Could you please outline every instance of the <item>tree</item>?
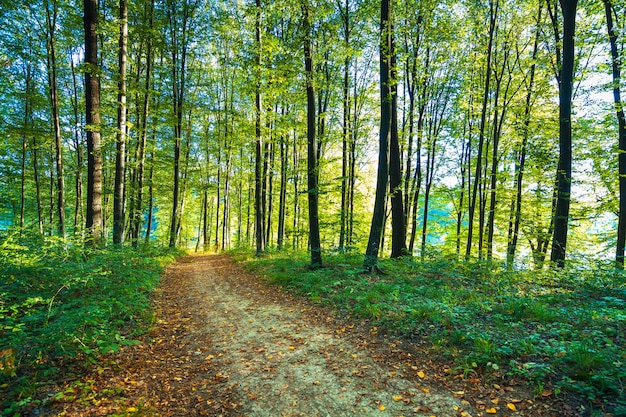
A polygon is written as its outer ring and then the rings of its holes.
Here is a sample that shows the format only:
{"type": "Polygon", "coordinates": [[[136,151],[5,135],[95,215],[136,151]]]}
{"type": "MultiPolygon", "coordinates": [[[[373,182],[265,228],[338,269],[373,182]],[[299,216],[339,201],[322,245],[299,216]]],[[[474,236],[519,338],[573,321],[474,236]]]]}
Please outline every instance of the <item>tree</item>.
{"type": "Polygon", "coordinates": [[[55,141],[56,190],[57,196],[58,232],[61,237],[65,237],[65,200],[63,158],[63,147],[62,143],[59,108],[57,67],[56,50],[56,39],[55,34],[57,26],[58,6],[56,0],[52,0],[52,5],[49,0],[45,0],[46,22],[46,41],[49,95],[55,141]]]}
{"type": "Polygon", "coordinates": [[[86,227],[90,235],[91,244],[97,246],[101,244],[103,235],[102,190],[102,164],[100,122],[100,84],[98,58],[98,0],[84,0],[85,61],[86,66],[85,73],[85,90],[87,135],[88,166],[86,227]]]}
{"type": "Polygon", "coordinates": [[[124,238],[125,212],[125,194],[124,190],[125,172],[126,150],[126,132],[127,128],[126,115],[127,111],[126,98],[126,78],[127,56],[128,26],[128,13],[126,0],[119,0],[119,12],[120,26],[118,60],[119,73],[118,88],[118,117],[116,147],[116,159],[114,193],[114,221],[113,240],[115,244],[122,245],[124,238]]]}
{"type": "Polygon", "coordinates": [[[398,130],[398,120],[397,107],[398,109],[397,74],[395,44],[392,7],[392,2],[389,0],[386,34],[387,41],[385,51],[388,55],[389,71],[388,78],[385,82],[388,84],[389,92],[389,97],[391,109],[390,113],[389,152],[389,183],[391,198],[392,226],[392,243],[391,258],[397,258],[406,254],[406,219],[403,206],[402,185],[402,176],[401,157],[398,130]]]}
{"type": "Polygon", "coordinates": [[[557,192],[554,227],[552,243],[551,260],[559,267],[563,267],[565,262],[570,202],[572,171],[572,103],[575,51],[574,36],[577,4],[578,0],[560,0],[563,22],[562,51],[562,62],[558,77],[559,89],[559,159],[557,171],[557,192]]]}
{"type": "Polygon", "coordinates": [[[378,254],[384,227],[386,198],[389,178],[389,141],[391,133],[393,112],[392,107],[394,101],[391,83],[393,46],[391,14],[391,0],[381,0],[380,17],[380,42],[379,46],[380,56],[380,120],[378,166],[374,208],[364,262],[364,269],[371,272],[377,269],[378,254]]]}
{"type": "Polygon", "coordinates": [[[255,40],[256,42],[256,58],[255,103],[255,208],[255,230],[256,252],[257,256],[261,255],[265,250],[265,233],[264,220],[265,216],[262,196],[263,184],[263,161],[262,112],[261,78],[262,54],[262,15],[261,0],[256,0],[255,40]]]}
{"type": "Polygon", "coordinates": [[[617,234],[616,257],[616,263],[619,268],[623,269],[624,265],[624,254],[626,243],[626,119],[624,113],[620,87],[621,79],[621,63],[618,45],[618,32],[615,27],[613,16],[617,18],[617,14],[613,7],[611,0],[603,0],[607,25],[608,36],[610,43],[613,85],[613,93],[616,115],[618,123],[618,150],[619,205],[617,234]]]}
{"type": "Polygon", "coordinates": [[[311,25],[310,6],[308,0],[304,0],[303,6],[304,42],[305,71],[306,77],[307,107],[307,172],[309,228],[309,234],[311,257],[311,268],[318,268],[322,266],[319,220],[318,197],[319,192],[318,185],[318,177],[316,129],[316,115],[312,42],[311,25]]]}
{"type": "Polygon", "coordinates": [[[167,5],[167,11],[171,60],[171,71],[173,115],[174,119],[173,128],[174,137],[173,184],[172,212],[170,222],[169,247],[175,247],[180,228],[181,202],[181,146],[183,131],[183,115],[186,95],[187,67],[187,57],[189,45],[189,25],[196,3],[185,1],[181,10],[179,11],[177,2],[170,0],[167,5]]]}

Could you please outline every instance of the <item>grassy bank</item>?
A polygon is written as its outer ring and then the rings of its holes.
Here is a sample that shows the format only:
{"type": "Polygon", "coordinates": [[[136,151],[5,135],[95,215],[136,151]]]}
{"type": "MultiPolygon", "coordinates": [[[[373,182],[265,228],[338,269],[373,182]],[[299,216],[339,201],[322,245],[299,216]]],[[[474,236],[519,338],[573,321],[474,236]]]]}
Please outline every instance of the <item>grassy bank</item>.
{"type": "Polygon", "coordinates": [[[626,397],[623,390],[626,379],[626,283],[624,274],[609,268],[573,269],[561,271],[506,271],[500,264],[481,262],[424,261],[406,260],[381,262],[385,275],[361,274],[362,255],[325,255],[326,267],[315,271],[308,270],[308,254],[274,254],[262,258],[240,257],[250,269],[260,272],[271,281],[356,318],[370,319],[374,326],[384,327],[426,347],[432,355],[451,363],[457,373],[467,375],[474,374],[496,378],[523,378],[538,395],[570,393],[578,396],[596,410],[610,410],[617,415],[626,415],[626,397]]]}
{"type": "Polygon", "coordinates": [[[36,400],[34,395],[38,387],[59,378],[68,378],[65,364],[69,362],[96,363],[107,353],[117,351],[121,346],[134,343],[133,337],[147,329],[151,322],[150,294],[157,287],[163,267],[173,260],[175,254],[165,249],[145,248],[140,250],[111,248],[92,250],[85,249],[81,244],[39,237],[19,238],[14,236],[0,239],[0,396],[3,415],[19,415],[19,410],[36,400]]]}

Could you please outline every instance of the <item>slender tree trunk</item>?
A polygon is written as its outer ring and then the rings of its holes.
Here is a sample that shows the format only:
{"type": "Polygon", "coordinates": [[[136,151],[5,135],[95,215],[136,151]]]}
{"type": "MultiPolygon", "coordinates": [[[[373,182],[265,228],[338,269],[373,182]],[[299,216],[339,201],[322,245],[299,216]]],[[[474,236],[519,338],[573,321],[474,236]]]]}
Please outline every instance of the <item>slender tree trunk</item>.
{"type": "Polygon", "coordinates": [[[184,2],[181,11],[178,10],[178,5],[174,3],[169,4],[168,13],[171,40],[172,76],[172,89],[174,124],[174,157],[172,211],[170,227],[169,246],[175,248],[178,235],[180,214],[180,202],[181,174],[180,170],[181,158],[181,148],[183,124],[183,110],[186,93],[186,80],[187,72],[186,65],[188,45],[188,24],[190,16],[190,6],[188,2],[184,2]]]}
{"type": "Polygon", "coordinates": [[[494,100],[493,142],[490,174],[489,205],[487,225],[487,259],[491,260],[493,257],[493,244],[495,228],[495,216],[497,204],[497,182],[499,155],[499,144],[502,130],[508,108],[509,100],[509,91],[512,79],[510,74],[503,92],[501,93],[504,74],[508,67],[509,51],[510,50],[506,49],[501,52],[503,60],[500,64],[499,71],[494,71],[496,80],[496,90],[494,100]],[[501,106],[499,104],[500,96],[502,95],[503,102],[501,106]]]}
{"type": "Polygon", "coordinates": [[[52,5],[46,0],[45,4],[46,12],[46,18],[47,40],[46,45],[47,49],[48,79],[49,95],[51,106],[55,140],[56,191],[57,195],[58,233],[60,237],[65,237],[65,199],[64,186],[63,149],[60,122],[57,77],[56,48],[56,43],[55,32],[57,24],[57,15],[58,9],[56,1],[54,0],[52,5]]]}
{"type": "Polygon", "coordinates": [[[280,144],[280,155],[281,165],[280,167],[281,177],[279,195],[279,215],[278,220],[277,243],[278,250],[282,250],[284,245],[285,224],[286,208],[287,187],[288,175],[288,153],[286,139],[285,135],[281,135],[280,144]]]}
{"type": "MultiPolygon", "coordinates": [[[[347,51],[344,61],[343,88],[343,97],[342,95],[343,105],[342,144],[342,167],[341,192],[340,225],[339,250],[343,251],[346,245],[348,224],[347,225],[348,211],[348,199],[349,195],[348,186],[348,177],[349,163],[350,156],[348,151],[351,135],[350,123],[351,119],[350,110],[351,110],[350,99],[350,76],[351,56],[347,51]]],[[[349,0],[346,0],[343,8],[341,6],[340,0],[338,0],[338,7],[342,17],[344,39],[343,39],[346,52],[350,46],[350,33],[351,35],[349,0]]]]}
{"type": "Polygon", "coordinates": [[[559,83],[559,119],[560,123],[559,144],[559,159],[557,173],[557,195],[551,256],[551,261],[559,267],[564,267],[565,262],[570,202],[572,166],[572,130],[571,121],[574,67],[575,55],[575,24],[577,0],[560,0],[563,17],[562,60],[559,83]]]}
{"type": "Polygon", "coordinates": [[[127,113],[126,98],[126,78],[127,56],[128,26],[128,13],[126,0],[119,0],[120,18],[119,48],[118,63],[119,68],[118,93],[118,118],[116,148],[116,158],[114,192],[114,209],[113,242],[117,245],[122,245],[124,240],[125,210],[125,192],[124,188],[126,152],[126,136],[127,124],[126,119],[127,113]]]}
{"type": "Polygon", "coordinates": [[[84,0],[85,59],[86,68],[85,73],[85,89],[88,161],[88,179],[86,226],[90,236],[91,244],[98,246],[102,244],[103,231],[102,194],[102,161],[100,127],[100,86],[98,60],[98,0],[84,0]]]}
{"type": "Polygon", "coordinates": [[[611,0],[603,0],[607,24],[607,29],[610,42],[612,63],[613,89],[614,101],[618,123],[618,146],[619,150],[618,157],[619,199],[619,208],[616,251],[616,264],[618,268],[624,269],[624,255],[626,243],[626,119],[624,114],[623,105],[621,98],[621,63],[618,45],[618,32],[614,25],[613,15],[618,16],[613,8],[611,0]]]}
{"type": "Polygon", "coordinates": [[[511,210],[508,233],[507,258],[507,268],[512,269],[514,263],[519,235],[519,230],[521,219],[522,193],[523,191],[523,180],[529,136],[530,132],[529,128],[531,119],[532,99],[536,69],[536,58],[538,51],[541,33],[540,26],[542,19],[543,3],[539,2],[536,31],[535,36],[532,55],[531,54],[532,63],[530,69],[527,93],[525,99],[523,125],[523,136],[521,145],[517,153],[514,180],[515,196],[511,203],[511,210]]]}
{"type": "Polygon", "coordinates": [[[77,127],[82,124],[79,115],[79,107],[78,86],[75,65],[70,53],[70,65],[72,77],[72,88],[73,92],[72,97],[72,103],[74,115],[74,144],[76,151],[76,165],[75,197],[74,234],[78,231],[81,224],[84,224],[83,205],[82,207],[83,197],[83,158],[84,160],[82,137],[81,130],[77,127]]]}
{"type": "Polygon", "coordinates": [[[295,250],[299,249],[300,229],[299,231],[300,214],[299,185],[300,181],[299,162],[299,157],[297,138],[297,134],[295,130],[293,132],[293,159],[294,181],[294,190],[293,197],[294,195],[293,212],[292,235],[292,246],[295,250]]]}
{"type": "Polygon", "coordinates": [[[151,236],[153,221],[154,195],[154,154],[152,151],[149,158],[150,162],[148,176],[148,197],[147,220],[145,236],[145,244],[149,243],[151,236]]]}
{"type": "Polygon", "coordinates": [[[31,103],[32,97],[32,67],[30,63],[25,63],[25,92],[24,115],[24,122],[22,140],[21,171],[21,192],[20,215],[20,235],[23,233],[25,220],[26,188],[26,166],[28,142],[28,136],[33,134],[31,133],[32,125],[31,103]]]}
{"type": "Polygon", "coordinates": [[[392,125],[392,92],[390,86],[392,40],[391,35],[391,0],[381,0],[380,29],[380,111],[379,154],[377,179],[374,208],[367,247],[364,262],[364,269],[371,272],[377,269],[378,255],[384,229],[386,196],[389,177],[389,138],[392,125]]]}
{"type": "Polygon", "coordinates": [[[392,246],[391,257],[396,258],[406,255],[406,231],[405,214],[403,205],[402,186],[402,176],[401,157],[398,132],[397,97],[397,74],[394,33],[392,11],[392,2],[389,0],[388,32],[387,36],[389,49],[389,88],[391,96],[391,108],[389,164],[389,183],[391,198],[392,224],[392,246]]]}
{"type": "MultiPolygon", "coordinates": [[[[479,138],[475,176],[472,191],[470,198],[468,226],[468,237],[466,251],[466,258],[470,258],[473,236],[474,216],[480,183],[482,182],[482,170],[485,136],[487,111],[489,99],[491,74],[492,70],[491,67],[493,51],[493,44],[495,36],[497,16],[499,8],[499,0],[490,0],[490,15],[489,40],[487,50],[487,58],[485,72],[485,85],[482,104],[479,134],[479,138]]],[[[479,245],[479,256],[482,256],[482,245],[479,245]]],[[[482,229],[479,237],[482,242],[482,229]]]]}
{"type": "Polygon", "coordinates": [[[42,235],[44,234],[44,217],[43,209],[41,193],[41,187],[39,175],[39,157],[38,146],[36,135],[32,135],[31,146],[32,154],[33,172],[35,185],[36,197],[36,201],[38,222],[38,226],[39,234],[42,235]]]}
{"type": "Polygon", "coordinates": [[[262,67],[262,9],[261,0],[256,0],[256,14],[255,31],[256,49],[257,51],[256,62],[255,109],[255,184],[255,227],[256,253],[258,257],[265,252],[265,248],[264,235],[265,237],[264,222],[265,214],[262,199],[263,180],[262,173],[263,160],[262,119],[261,73],[262,67]]]}
{"type": "Polygon", "coordinates": [[[319,194],[318,183],[318,174],[316,130],[316,116],[313,61],[312,40],[310,13],[310,8],[308,0],[305,0],[303,5],[304,31],[305,37],[304,48],[307,100],[307,170],[309,229],[309,237],[311,256],[311,268],[318,268],[322,266],[321,245],[320,236],[318,206],[318,198],[319,194]]]}

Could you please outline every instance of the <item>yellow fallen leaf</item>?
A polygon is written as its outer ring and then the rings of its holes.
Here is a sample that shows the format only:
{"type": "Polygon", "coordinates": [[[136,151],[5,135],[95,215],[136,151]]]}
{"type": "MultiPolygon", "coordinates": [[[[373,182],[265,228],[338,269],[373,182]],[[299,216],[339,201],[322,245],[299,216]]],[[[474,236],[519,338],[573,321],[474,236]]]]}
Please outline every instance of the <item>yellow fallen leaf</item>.
{"type": "Polygon", "coordinates": [[[490,408],[485,410],[487,414],[495,414],[497,413],[496,409],[492,407],[493,408],[490,408]]]}
{"type": "Polygon", "coordinates": [[[499,404],[499,399],[497,398],[495,398],[491,400],[492,404],[497,405],[499,404]]]}
{"type": "Polygon", "coordinates": [[[507,406],[508,409],[512,411],[516,411],[516,407],[515,404],[511,403],[508,403],[507,406]]]}
{"type": "Polygon", "coordinates": [[[429,393],[429,389],[422,387],[421,389],[423,392],[428,394],[429,393]]]}
{"type": "Polygon", "coordinates": [[[425,373],[422,371],[418,371],[417,373],[418,377],[422,379],[425,378],[425,373]]]}
{"type": "Polygon", "coordinates": [[[128,407],[126,411],[128,413],[135,413],[139,410],[135,407],[128,407]]]}
{"type": "Polygon", "coordinates": [[[403,400],[403,396],[397,395],[393,397],[393,400],[397,402],[401,401],[403,400]]]}
{"type": "Polygon", "coordinates": [[[380,411],[384,411],[386,409],[385,405],[381,404],[381,406],[380,404],[378,408],[380,411]]]}

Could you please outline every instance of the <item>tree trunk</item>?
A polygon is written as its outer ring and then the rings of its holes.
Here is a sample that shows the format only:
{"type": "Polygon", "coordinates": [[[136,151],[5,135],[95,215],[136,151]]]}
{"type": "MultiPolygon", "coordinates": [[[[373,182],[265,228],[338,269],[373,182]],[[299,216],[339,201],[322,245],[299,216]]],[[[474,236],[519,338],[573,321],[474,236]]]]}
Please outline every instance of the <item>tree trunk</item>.
{"type": "Polygon", "coordinates": [[[118,67],[119,65],[118,98],[118,116],[116,148],[116,158],[114,192],[114,207],[113,242],[117,245],[122,245],[124,240],[125,210],[125,190],[124,190],[126,150],[126,134],[127,126],[126,117],[127,113],[126,98],[126,78],[127,56],[128,26],[128,13],[126,0],[119,0],[120,25],[118,67]]]}
{"type": "MultiPolygon", "coordinates": [[[[346,238],[348,226],[347,222],[348,214],[348,178],[349,160],[350,156],[348,151],[351,135],[350,123],[351,119],[350,110],[350,75],[351,57],[348,52],[344,60],[343,89],[342,95],[343,105],[342,144],[342,164],[341,187],[340,224],[339,250],[344,251],[346,244],[346,238]]],[[[351,31],[350,24],[350,17],[349,0],[345,0],[343,9],[340,2],[338,1],[339,10],[342,17],[344,40],[344,47],[347,51],[350,46],[350,35],[351,31]]]]}
{"type": "Polygon", "coordinates": [[[392,2],[389,0],[389,5],[387,29],[389,70],[389,78],[388,80],[391,103],[390,141],[389,168],[389,183],[391,198],[392,224],[392,243],[391,258],[396,258],[406,255],[406,231],[405,214],[403,205],[402,186],[402,176],[401,157],[398,133],[397,98],[397,75],[394,34],[392,16],[392,2]]]}
{"type": "Polygon", "coordinates": [[[371,272],[377,269],[378,255],[384,229],[386,196],[389,177],[389,138],[392,125],[392,92],[390,88],[391,58],[390,52],[392,51],[391,38],[391,25],[390,16],[391,0],[381,0],[380,29],[380,109],[381,115],[380,122],[378,168],[374,208],[367,247],[363,266],[365,270],[371,272]]]}
{"type": "Polygon", "coordinates": [[[188,24],[190,16],[189,2],[184,2],[181,11],[178,10],[178,5],[174,3],[169,4],[168,13],[169,26],[171,39],[172,77],[172,91],[174,124],[173,128],[174,132],[173,196],[172,201],[172,212],[170,225],[169,246],[175,248],[179,230],[180,210],[180,180],[181,148],[183,124],[183,110],[186,91],[186,79],[187,73],[186,64],[188,45],[188,24]]]}
{"type": "MultiPolygon", "coordinates": [[[[286,136],[281,134],[280,143],[280,167],[281,177],[279,193],[279,214],[278,219],[277,242],[278,250],[282,250],[284,245],[285,225],[286,207],[287,185],[288,177],[287,173],[288,165],[288,152],[286,140],[286,136]]],[[[283,113],[284,115],[284,108],[283,113]]]]}
{"type": "Polygon", "coordinates": [[[21,191],[20,214],[20,219],[19,226],[21,235],[23,234],[25,219],[26,189],[26,166],[28,142],[28,135],[32,134],[32,106],[31,102],[32,98],[32,67],[30,63],[25,63],[25,92],[24,115],[24,121],[22,139],[21,172],[21,191]]]}
{"type": "Polygon", "coordinates": [[[102,164],[100,122],[100,86],[98,60],[98,0],[84,0],[85,61],[86,66],[85,73],[85,91],[88,159],[88,179],[86,225],[92,245],[97,246],[102,244],[103,231],[102,194],[102,164]]]}
{"type": "Polygon", "coordinates": [[[46,14],[46,30],[47,40],[46,44],[47,54],[49,96],[50,100],[55,140],[56,193],[57,197],[58,235],[65,238],[65,203],[64,186],[63,151],[60,122],[57,77],[56,48],[56,43],[55,32],[57,25],[57,13],[58,11],[56,1],[51,6],[48,0],[45,2],[46,14]]]}
{"type": "Polygon", "coordinates": [[[257,52],[256,61],[257,69],[256,67],[255,104],[255,196],[255,225],[256,255],[259,256],[265,252],[265,248],[264,235],[265,237],[264,222],[265,214],[262,199],[263,182],[262,173],[263,159],[262,120],[261,72],[262,60],[262,41],[261,37],[262,29],[262,11],[261,0],[256,0],[256,13],[255,32],[256,48],[257,52]]]}
{"type": "Polygon", "coordinates": [[[514,263],[519,235],[519,230],[521,218],[522,193],[523,189],[523,180],[528,142],[530,134],[529,126],[532,107],[532,97],[534,85],[536,69],[536,58],[538,51],[540,36],[540,26],[542,18],[543,3],[539,2],[536,31],[531,59],[532,63],[530,69],[528,87],[525,99],[523,122],[523,136],[521,146],[516,152],[516,159],[514,181],[515,195],[511,203],[511,208],[508,232],[507,257],[507,268],[512,269],[514,263]]]}
{"type": "Polygon", "coordinates": [[[617,237],[616,254],[616,264],[618,268],[624,269],[624,255],[626,243],[626,119],[624,113],[620,87],[621,79],[621,65],[618,44],[618,34],[613,22],[613,14],[616,13],[612,5],[611,0],[603,0],[607,22],[607,29],[610,42],[612,63],[613,89],[614,101],[618,123],[618,146],[619,150],[618,157],[619,199],[619,207],[617,237]]]}
{"type": "Polygon", "coordinates": [[[318,208],[318,197],[319,193],[318,184],[317,148],[316,135],[316,116],[315,99],[314,78],[311,31],[310,8],[307,0],[305,0],[303,5],[304,21],[304,31],[305,35],[304,48],[307,100],[307,172],[309,228],[309,239],[311,255],[311,268],[318,268],[322,266],[321,247],[318,208]]]}
{"type": "MultiPolygon", "coordinates": [[[[473,236],[474,217],[475,213],[476,203],[479,191],[479,187],[482,180],[482,161],[484,149],[487,109],[489,100],[491,73],[491,65],[492,59],[497,17],[499,6],[499,0],[490,0],[490,15],[489,38],[487,53],[487,58],[485,72],[485,84],[482,104],[478,143],[478,147],[476,169],[470,198],[468,222],[468,237],[465,258],[470,258],[473,236]]],[[[482,248],[479,244],[479,256],[482,256],[482,248]]],[[[482,229],[479,237],[482,242],[482,229]]]]}
{"type": "Polygon", "coordinates": [[[571,187],[572,163],[572,134],[571,117],[575,53],[574,46],[575,24],[577,0],[560,0],[563,17],[562,62],[559,80],[559,129],[559,159],[557,173],[557,193],[556,208],[554,218],[554,230],[551,254],[551,261],[559,267],[564,267],[565,262],[571,187]]]}

